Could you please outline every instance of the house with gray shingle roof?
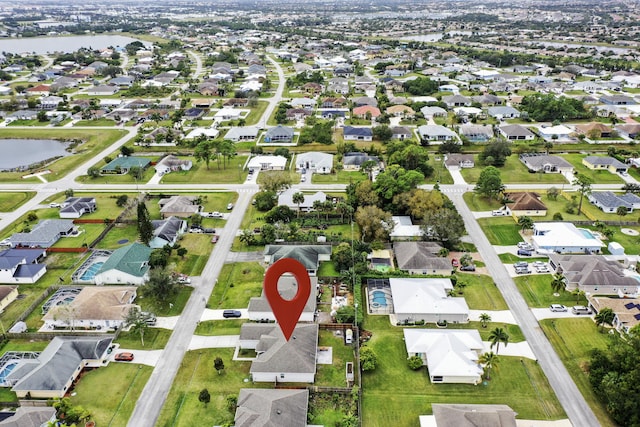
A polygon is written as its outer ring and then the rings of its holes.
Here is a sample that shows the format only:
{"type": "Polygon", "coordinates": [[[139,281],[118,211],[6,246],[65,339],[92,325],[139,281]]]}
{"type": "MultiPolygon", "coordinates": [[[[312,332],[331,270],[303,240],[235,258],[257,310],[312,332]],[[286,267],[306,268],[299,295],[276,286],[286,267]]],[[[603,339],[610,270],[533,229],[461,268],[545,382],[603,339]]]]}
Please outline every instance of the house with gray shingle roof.
{"type": "Polygon", "coordinates": [[[432,242],[394,242],[393,245],[394,254],[396,258],[398,268],[411,274],[438,275],[451,275],[452,271],[451,261],[447,258],[438,256],[439,251],[443,248],[438,243],[432,242]]]}
{"type": "Polygon", "coordinates": [[[252,349],[257,353],[257,357],[252,361],[250,371],[253,382],[264,382],[275,383],[282,382],[311,383],[315,381],[318,334],[318,324],[297,324],[289,341],[286,340],[278,324],[244,323],[241,328],[239,343],[240,349],[252,349]]]}
{"type": "Polygon", "coordinates": [[[607,170],[612,173],[619,173],[628,171],[629,166],[612,157],[600,156],[588,156],[582,159],[582,164],[592,170],[607,170]]]}
{"type": "Polygon", "coordinates": [[[84,368],[104,366],[103,362],[107,356],[107,351],[112,341],[112,337],[99,338],[91,337],[62,337],[58,336],[53,339],[37,359],[22,359],[6,378],[13,385],[12,389],[19,398],[24,398],[28,395],[32,398],[63,398],[84,368]]]}
{"type": "Polygon", "coordinates": [[[499,119],[506,118],[520,118],[520,112],[516,109],[510,106],[495,106],[493,107],[489,107],[487,111],[488,115],[499,119]]]}
{"type": "Polygon", "coordinates": [[[321,261],[329,261],[332,249],[330,245],[267,245],[264,251],[264,261],[270,265],[282,258],[292,258],[303,264],[311,276],[315,276],[321,261]]]}
{"type": "Polygon", "coordinates": [[[150,247],[139,243],[134,243],[129,245],[116,249],[103,264],[96,274],[94,278],[96,285],[112,284],[123,284],[142,285],[148,280],[149,268],[149,259],[152,251],[150,247]]]}
{"type": "Polygon", "coordinates": [[[532,140],[535,138],[535,134],[532,131],[525,127],[517,124],[507,125],[499,127],[499,132],[508,140],[512,141],[517,140],[532,140]]]}
{"type": "Polygon", "coordinates": [[[0,427],[40,427],[47,425],[56,421],[56,409],[52,407],[31,407],[21,406],[16,409],[14,414],[8,418],[0,422],[0,427]]]}
{"type": "Polygon", "coordinates": [[[46,272],[46,264],[38,262],[46,258],[46,251],[43,249],[15,249],[13,248],[0,252],[0,283],[16,284],[23,283],[36,283],[46,272]]]}
{"type": "Polygon", "coordinates": [[[545,173],[564,173],[573,171],[573,165],[561,157],[557,156],[533,153],[524,153],[519,156],[519,160],[530,170],[535,172],[542,171],[545,173]]]}
{"type": "Polygon", "coordinates": [[[291,143],[294,137],[294,132],[293,128],[288,127],[280,125],[269,129],[265,132],[264,139],[264,143],[273,143],[278,142],[291,143]]]}
{"type": "Polygon", "coordinates": [[[306,427],[308,407],[309,393],[307,389],[296,390],[292,389],[254,389],[242,388],[238,397],[235,416],[235,427],[281,426],[294,427],[306,427]]]}
{"type": "Polygon", "coordinates": [[[357,171],[361,169],[362,164],[368,161],[375,161],[378,165],[380,161],[379,158],[375,156],[371,156],[365,153],[359,152],[350,152],[343,155],[343,165],[345,171],[357,171]]]}
{"type": "Polygon", "coordinates": [[[294,188],[290,188],[279,194],[278,199],[278,206],[287,206],[291,209],[297,211],[298,209],[302,212],[309,212],[313,211],[314,202],[319,201],[323,203],[326,202],[327,198],[326,193],[319,191],[313,194],[304,194],[304,201],[299,204],[293,202],[293,195],[300,191],[294,188]]]}
{"type": "Polygon", "coordinates": [[[172,196],[167,198],[163,198],[159,200],[158,204],[160,208],[160,213],[162,218],[167,218],[172,216],[184,218],[189,217],[201,211],[202,207],[196,203],[196,197],[188,196],[172,196]]]}
{"type": "Polygon", "coordinates": [[[313,173],[326,174],[330,174],[333,167],[333,155],[331,154],[320,152],[312,152],[301,153],[296,156],[296,170],[307,169],[313,173]]]}
{"type": "Polygon", "coordinates": [[[373,136],[372,129],[368,127],[361,127],[345,126],[343,129],[343,136],[345,141],[349,141],[353,140],[358,141],[372,141],[373,136]]]}
{"type": "Polygon", "coordinates": [[[177,242],[180,236],[186,232],[187,228],[187,222],[174,216],[169,217],[169,218],[161,220],[155,220],[151,221],[154,229],[153,234],[153,239],[149,242],[149,246],[153,249],[162,248],[167,245],[173,247],[177,242]]]}
{"type": "MultiPolygon", "coordinates": [[[[261,297],[252,297],[249,302],[248,309],[248,315],[250,320],[255,321],[276,321],[272,308],[265,296],[263,291],[261,297]]],[[[318,286],[317,281],[317,277],[310,277],[311,283],[311,291],[309,297],[297,322],[315,322],[316,298],[317,290],[318,286]]],[[[298,291],[295,277],[282,275],[278,280],[278,292],[284,299],[289,300],[293,299],[298,291]]]]}
{"type": "Polygon", "coordinates": [[[74,233],[76,229],[72,220],[62,219],[47,219],[39,221],[30,232],[14,233],[9,239],[11,247],[47,248],[53,246],[61,237],[70,235],[74,233]]]}
{"type": "Polygon", "coordinates": [[[70,219],[71,218],[79,218],[86,213],[93,213],[97,208],[97,204],[95,198],[91,197],[68,197],[61,205],[59,213],[60,218],[70,219]]]}
{"type": "Polygon", "coordinates": [[[588,200],[604,212],[609,213],[616,213],[619,207],[624,207],[629,214],[635,209],[640,209],[640,197],[633,193],[617,194],[610,191],[593,191],[588,194],[588,200]]]}
{"type": "Polygon", "coordinates": [[[474,427],[481,426],[504,427],[517,427],[516,418],[517,413],[507,405],[481,404],[432,404],[433,416],[437,427],[474,427]]]}
{"type": "Polygon", "coordinates": [[[454,141],[458,141],[458,136],[455,132],[448,128],[441,125],[423,125],[418,127],[418,133],[420,137],[423,142],[437,142],[454,141]]]}

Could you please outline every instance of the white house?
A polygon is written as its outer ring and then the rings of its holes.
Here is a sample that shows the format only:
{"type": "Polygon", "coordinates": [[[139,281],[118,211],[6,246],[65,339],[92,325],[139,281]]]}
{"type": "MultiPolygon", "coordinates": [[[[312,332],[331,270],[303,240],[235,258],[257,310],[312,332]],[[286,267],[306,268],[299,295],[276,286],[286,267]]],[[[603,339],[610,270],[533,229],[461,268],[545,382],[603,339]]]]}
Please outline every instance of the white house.
{"type": "Polygon", "coordinates": [[[600,253],[601,248],[605,246],[600,239],[589,230],[576,228],[572,223],[562,222],[535,222],[533,228],[532,243],[537,252],[542,253],[600,253]]]}
{"type": "Polygon", "coordinates": [[[248,164],[248,169],[265,170],[284,170],[286,165],[287,161],[286,157],[282,156],[270,155],[259,155],[251,158],[248,164]]]}
{"type": "Polygon", "coordinates": [[[541,126],[538,128],[538,132],[539,136],[547,141],[551,141],[555,140],[560,141],[567,141],[572,140],[571,135],[574,131],[563,125],[557,125],[548,127],[541,126]]]}
{"type": "Polygon", "coordinates": [[[45,249],[19,249],[13,248],[0,252],[0,283],[13,284],[32,283],[36,283],[47,271],[45,263],[38,263],[47,256],[45,249]]]}
{"type": "Polygon", "coordinates": [[[296,158],[296,169],[299,170],[305,168],[314,173],[323,174],[330,174],[333,167],[333,155],[331,154],[319,152],[308,152],[304,153],[298,154],[296,158]]]}
{"type": "Polygon", "coordinates": [[[417,356],[421,357],[424,365],[428,367],[430,382],[435,383],[457,383],[476,384],[480,383],[483,370],[478,362],[479,354],[483,352],[484,347],[478,330],[449,330],[427,329],[416,329],[404,328],[404,339],[408,357],[417,356]]]}
{"type": "MultiPolygon", "coordinates": [[[[268,321],[275,322],[275,317],[272,309],[263,292],[260,297],[254,297],[250,299],[248,307],[248,315],[250,320],[255,321],[268,321]]],[[[311,292],[303,310],[297,322],[313,322],[315,319],[316,301],[317,287],[318,289],[317,277],[310,277],[311,281],[311,292]]],[[[294,298],[298,289],[295,277],[287,275],[282,275],[278,281],[278,292],[284,299],[289,300],[294,298]]]]}
{"type": "Polygon", "coordinates": [[[170,154],[165,157],[156,164],[154,168],[157,174],[162,175],[175,171],[187,171],[191,169],[193,165],[193,161],[186,159],[181,159],[175,156],[170,154]]]}
{"type": "Polygon", "coordinates": [[[323,203],[327,200],[327,195],[323,192],[319,191],[314,194],[304,194],[304,199],[302,203],[298,204],[293,202],[293,195],[300,191],[293,188],[289,188],[281,193],[278,197],[278,206],[287,206],[294,210],[298,210],[298,209],[302,212],[308,212],[313,211],[314,202],[319,201],[323,203]]]}
{"type": "Polygon", "coordinates": [[[394,223],[394,227],[389,236],[391,240],[414,240],[422,238],[423,233],[420,225],[413,225],[412,221],[410,216],[391,216],[394,223]]]}
{"type": "Polygon", "coordinates": [[[231,108],[222,108],[214,114],[214,120],[222,121],[231,120],[236,120],[240,118],[242,114],[242,110],[231,108]]]}
{"type": "Polygon", "coordinates": [[[458,323],[467,323],[469,319],[469,307],[463,297],[451,297],[447,295],[454,288],[450,279],[444,278],[389,278],[395,315],[399,323],[408,322],[423,321],[431,323],[441,322],[458,323]]]}

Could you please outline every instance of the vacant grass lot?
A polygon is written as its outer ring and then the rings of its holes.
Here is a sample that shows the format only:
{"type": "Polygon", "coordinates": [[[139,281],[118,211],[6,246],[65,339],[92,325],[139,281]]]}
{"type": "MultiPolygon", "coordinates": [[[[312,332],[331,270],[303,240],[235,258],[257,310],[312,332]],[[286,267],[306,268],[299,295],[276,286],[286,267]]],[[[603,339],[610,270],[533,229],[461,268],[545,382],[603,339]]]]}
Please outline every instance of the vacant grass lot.
{"type": "Polygon", "coordinates": [[[119,343],[122,348],[138,350],[151,350],[164,349],[171,335],[172,331],[167,329],[149,327],[144,333],[144,347],[139,335],[135,333],[124,331],[120,333],[116,342],[119,343]]]}
{"type": "Polygon", "coordinates": [[[582,154],[563,154],[561,156],[571,163],[574,167],[575,174],[583,174],[591,178],[594,183],[602,184],[613,183],[618,183],[623,184],[624,182],[621,177],[608,171],[598,170],[592,170],[583,165],[582,161],[586,156],[582,154]]]}
{"type": "Polygon", "coordinates": [[[378,365],[374,372],[363,373],[363,425],[376,427],[393,425],[400,427],[417,425],[418,416],[432,413],[431,403],[494,403],[507,404],[524,419],[559,419],[565,416],[563,411],[540,368],[534,361],[504,356],[500,357],[499,364],[492,372],[492,378],[487,385],[431,384],[425,367],[413,372],[406,364],[406,353],[402,329],[388,326],[388,320],[369,316],[365,320],[365,328],[374,334],[368,345],[377,353],[378,365]]]}
{"type": "Polygon", "coordinates": [[[514,281],[525,300],[530,307],[546,307],[552,304],[562,304],[567,306],[580,305],[586,305],[587,302],[584,296],[579,297],[565,290],[561,291],[559,296],[554,296],[551,286],[551,282],[554,277],[550,274],[536,274],[534,275],[528,275],[514,278],[514,281]]]}
{"type": "Polygon", "coordinates": [[[247,307],[251,297],[257,297],[261,295],[263,285],[264,273],[264,269],[258,262],[241,262],[239,263],[225,264],[219,276],[219,279],[208,301],[207,307],[213,309],[226,309],[243,308],[247,307]]]}
{"type": "Polygon", "coordinates": [[[96,424],[102,426],[125,426],[130,417],[137,400],[153,369],[152,367],[135,364],[115,363],[84,373],[75,388],[75,396],[70,397],[73,405],[79,405],[88,410],[96,424]]]}
{"type": "Polygon", "coordinates": [[[312,176],[312,184],[347,184],[360,182],[368,179],[367,174],[362,172],[356,171],[347,171],[341,170],[336,173],[330,174],[320,174],[314,173],[312,176]]]}
{"type": "Polygon", "coordinates": [[[478,219],[478,222],[489,241],[493,245],[507,246],[508,245],[515,245],[523,239],[519,233],[520,228],[514,221],[513,217],[493,217],[491,218],[482,218],[478,219]]]}
{"type": "MultiPolygon", "coordinates": [[[[56,161],[47,168],[51,170],[51,173],[46,175],[47,181],[53,181],[62,178],[70,171],[91,158],[126,134],[125,130],[85,129],[72,129],[48,128],[40,129],[36,128],[32,129],[20,129],[2,128],[0,131],[0,138],[33,139],[56,139],[65,140],[78,139],[86,141],[74,149],[77,154],[65,157],[56,161]]],[[[25,182],[22,178],[23,172],[4,172],[0,174],[0,182],[25,182]]]]}
{"type": "Polygon", "coordinates": [[[141,307],[143,311],[151,312],[163,317],[176,316],[181,314],[193,290],[193,288],[186,286],[181,286],[177,295],[173,300],[164,304],[149,298],[139,297],[136,301],[141,307]]]}
{"type": "MultiPolygon", "coordinates": [[[[499,168],[503,183],[508,184],[514,184],[521,183],[534,184],[538,183],[543,184],[559,184],[566,183],[566,179],[562,175],[558,174],[529,173],[528,170],[515,154],[507,158],[504,166],[499,168]]],[[[467,183],[476,183],[483,168],[480,164],[477,156],[474,155],[477,167],[461,169],[461,173],[467,183]]]]}
{"type": "Polygon", "coordinates": [[[198,184],[221,183],[243,183],[248,173],[242,169],[247,160],[247,156],[237,156],[226,161],[226,167],[224,164],[225,160],[221,157],[219,161],[211,161],[208,170],[205,162],[196,162],[195,158],[189,157],[193,162],[193,167],[188,171],[180,171],[168,173],[162,177],[161,182],[166,184],[173,183],[187,183],[198,184]]]}
{"type": "Polygon", "coordinates": [[[168,261],[168,266],[169,270],[182,273],[191,276],[197,276],[201,274],[210,256],[213,245],[210,240],[212,236],[204,234],[199,234],[185,233],[179,241],[180,245],[188,250],[187,254],[183,257],[179,257],[175,251],[172,254],[168,261]]]}
{"type": "Polygon", "coordinates": [[[611,427],[616,425],[609,417],[605,407],[599,400],[594,393],[589,382],[586,366],[589,360],[590,351],[595,348],[606,349],[610,339],[609,335],[599,332],[592,319],[582,318],[575,319],[549,319],[540,321],[541,328],[559,356],[589,405],[594,412],[602,426],[611,427]]]}
{"type": "Polygon", "coordinates": [[[458,279],[468,285],[463,290],[465,299],[470,309],[479,310],[487,310],[491,311],[508,309],[506,302],[490,276],[477,274],[461,273],[457,272],[458,279]]]}
{"type": "Polygon", "coordinates": [[[5,192],[0,194],[0,212],[11,212],[13,211],[32,198],[36,194],[33,192],[5,192]]]}
{"type": "Polygon", "coordinates": [[[213,320],[200,322],[196,328],[195,334],[198,335],[210,336],[229,335],[239,335],[241,326],[246,320],[234,319],[226,319],[224,320],[213,320]]]}

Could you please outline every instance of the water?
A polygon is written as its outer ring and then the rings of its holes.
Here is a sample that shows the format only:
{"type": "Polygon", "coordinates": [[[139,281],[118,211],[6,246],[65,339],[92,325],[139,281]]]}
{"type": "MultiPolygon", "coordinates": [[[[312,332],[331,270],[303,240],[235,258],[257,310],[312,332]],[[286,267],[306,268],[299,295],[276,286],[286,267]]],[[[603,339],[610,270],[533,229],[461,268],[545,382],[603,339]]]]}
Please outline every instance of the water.
{"type": "Polygon", "coordinates": [[[6,364],[0,373],[0,384],[4,383],[6,378],[13,370],[17,365],[17,363],[13,362],[11,363],[6,364]]]}
{"type": "Polygon", "coordinates": [[[71,154],[65,149],[67,145],[63,142],[52,140],[18,139],[0,139],[0,152],[4,154],[0,158],[0,171],[5,170],[23,169],[33,164],[56,157],[65,156],[71,154]]]}
{"type": "Polygon", "coordinates": [[[579,230],[583,235],[585,237],[589,239],[596,239],[596,238],[589,230],[585,229],[579,229],[579,230]]]}
{"type": "Polygon", "coordinates": [[[378,304],[382,307],[386,307],[387,305],[387,300],[386,295],[384,292],[380,291],[374,291],[372,292],[373,298],[373,302],[378,304]]]}
{"type": "MultiPolygon", "coordinates": [[[[44,37],[11,39],[0,39],[0,52],[7,52],[16,54],[34,52],[37,54],[43,54],[57,52],[74,52],[81,48],[102,49],[112,46],[115,48],[118,46],[124,48],[125,45],[138,40],[133,38],[119,35],[89,35],[85,36],[44,37]]],[[[146,46],[152,45],[147,42],[141,42],[146,46]]]]}
{"type": "Polygon", "coordinates": [[[79,278],[82,280],[92,280],[100,269],[104,263],[105,262],[97,262],[93,264],[82,274],[83,275],[79,278]]]}

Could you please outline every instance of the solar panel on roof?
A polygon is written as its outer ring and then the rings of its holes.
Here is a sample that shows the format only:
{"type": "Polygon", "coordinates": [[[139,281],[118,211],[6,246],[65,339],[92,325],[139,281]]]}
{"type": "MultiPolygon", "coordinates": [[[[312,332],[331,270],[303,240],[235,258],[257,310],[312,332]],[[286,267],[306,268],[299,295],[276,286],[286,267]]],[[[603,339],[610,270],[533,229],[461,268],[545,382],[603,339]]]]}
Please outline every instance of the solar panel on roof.
{"type": "Polygon", "coordinates": [[[634,318],[637,320],[640,320],[640,314],[636,314],[635,316],[634,314],[634,318]]]}
{"type": "Polygon", "coordinates": [[[626,304],[623,306],[627,309],[631,309],[635,307],[636,305],[637,304],[631,302],[626,304]]]}

